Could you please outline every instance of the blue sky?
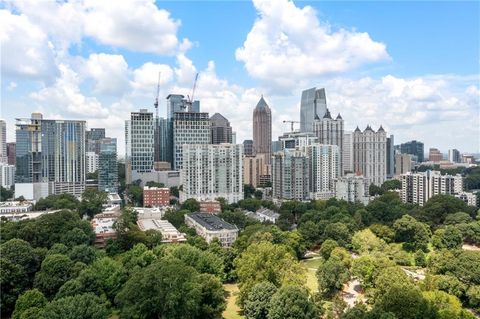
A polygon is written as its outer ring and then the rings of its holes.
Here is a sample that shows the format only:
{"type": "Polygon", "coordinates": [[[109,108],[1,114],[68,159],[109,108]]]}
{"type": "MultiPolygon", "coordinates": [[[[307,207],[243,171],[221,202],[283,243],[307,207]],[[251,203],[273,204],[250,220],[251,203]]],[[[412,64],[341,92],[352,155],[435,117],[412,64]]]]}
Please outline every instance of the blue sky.
{"type": "Polygon", "coordinates": [[[172,93],[189,94],[196,71],[200,73],[197,93],[202,109],[211,113],[220,112],[230,120],[240,142],[251,137],[251,111],[262,93],[273,110],[273,128],[274,138],[289,128],[281,122],[286,119],[298,120],[301,90],[315,86],[326,88],[328,105],[333,113],[341,113],[348,129],[382,124],[398,143],[413,139],[425,141],[426,147],[436,147],[445,152],[450,148],[457,148],[462,152],[480,152],[479,111],[480,26],[479,21],[480,4],[476,1],[449,2],[379,1],[372,2],[259,0],[249,1],[159,1],[154,4],[148,0],[118,3],[85,0],[80,2],[42,2],[25,4],[18,1],[1,2],[0,39],[2,43],[0,116],[7,120],[8,127],[7,140],[14,140],[14,117],[27,117],[32,111],[42,111],[46,117],[86,119],[90,127],[107,127],[107,134],[120,139],[119,152],[123,152],[123,122],[130,112],[145,107],[151,107],[158,70],[162,71],[162,96],[172,93]]]}

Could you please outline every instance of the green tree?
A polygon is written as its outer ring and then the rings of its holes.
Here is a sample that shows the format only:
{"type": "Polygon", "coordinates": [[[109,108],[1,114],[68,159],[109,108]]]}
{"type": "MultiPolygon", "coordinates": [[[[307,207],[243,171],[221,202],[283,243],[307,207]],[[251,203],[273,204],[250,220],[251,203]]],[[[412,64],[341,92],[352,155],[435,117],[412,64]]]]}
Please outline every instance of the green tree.
{"type": "Polygon", "coordinates": [[[176,197],[179,198],[179,188],[177,186],[174,186],[170,187],[170,193],[171,195],[176,197]]]}
{"type": "Polygon", "coordinates": [[[0,187],[0,202],[2,201],[6,201],[13,197],[14,195],[14,191],[12,189],[8,189],[1,186],[0,187]]]}
{"type": "Polygon", "coordinates": [[[396,190],[401,189],[402,185],[400,180],[392,179],[384,182],[381,187],[384,192],[392,190],[396,190]]]}
{"type": "Polygon", "coordinates": [[[414,256],[415,266],[420,267],[425,267],[427,263],[426,258],[426,257],[425,253],[421,250],[417,250],[414,256]]]}
{"type": "Polygon", "coordinates": [[[96,258],[97,254],[96,250],[91,246],[88,246],[84,244],[82,245],[78,245],[73,247],[68,253],[68,257],[74,262],[81,262],[87,265],[92,263],[96,258]]]}
{"type": "Polygon", "coordinates": [[[338,243],[335,240],[331,239],[326,239],[322,244],[319,251],[320,255],[326,260],[328,260],[330,257],[331,252],[337,247],[339,247],[338,243]]]}
{"type": "Polygon", "coordinates": [[[240,290],[238,301],[242,307],[246,298],[252,288],[258,283],[267,281],[278,287],[287,284],[295,284],[302,285],[305,280],[303,268],[293,255],[290,249],[285,246],[263,241],[251,244],[234,262],[240,290]]]}
{"type": "Polygon", "coordinates": [[[75,210],[78,208],[79,202],[77,198],[73,195],[69,193],[64,193],[56,195],[50,195],[45,198],[40,199],[35,205],[35,210],[59,209],[64,209],[75,210]]]}
{"type": "Polygon", "coordinates": [[[369,228],[362,230],[355,233],[352,238],[352,248],[356,251],[360,253],[368,253],[374,251],[379,251],[383,250],[386,244],[383,240],[377,237],[369,228]]]}
{"type": "Polygon", "coordinates": [[[376,300],[380,297],[384,295],[390,288],[396,285],[398,286],[407,285],[413,285],[411,280],[400,267],[396,266],[392,266],[390,267],[386,267],[380,270],[377,275],[374,279],[374,283],[375,291],[374,300],[376,300]]]}
{"type": "MultiPolygon", "coordinates": [[[[223,294],[223,288],[219,285],[213,285],[211,280],[219,280],[209,276],[208,284],[202,286],[202,280],[206,280],[204,276],[199,276],[195,269],[185,265],[179,260],[172,258],[165,258],[157,261],[140,272],[136,272],[126,283],[116,298],[116,303],[120,306],[122,318],[199,318],[198,315],[207,311],[206,306],[211,310],[217,309],[212,314],[212,318],[220,316],[223,306],[218,304],[218,298],[204,298],[209,295],[218,296],[218,292],[223,294]],[[208,291],[208,287],[212,287],[213,291],[208,291]]],[[[225,300],[219,300],[223,304],[225,300]]]]}
{"type": "Polygon", "coordinates": [[[422,209],[419,214],[419,219],[424,222],[435,225],[441,225],[444,221],[447,215],[455,213],[467,211],[467,205],[462,200],[450,195],[442,195],[436,195],[429,199],[422,209]]]}
{"type": "Polygon", "coordinates": [[[331,223],[326,226],[324,236],[326,238],[332,239],[336,241],[339,245],[344,247],[350,244],[352,235],[350,231],[344,223],[338,222],[335,223],[331,223]]]}
{"type": "Polygon", "coordinates": [[[374,184],[370,184],[369,189],[369,195],[372,196],[381,195],[385,192],[383,188],[378,186],[374,184]]]}
{"type": "Polygon", "coordinates": [[[200,210],[200,206],[199,202],[195,199],[193,198],[189,198],[182,203],[181,207],[183,210],[187,210],[190,212],[197,212],[200,210]]]}
{"type": "Polygon", "coordinates": [[[464,223],[468,223],[472,221],[473,220],[471,216],[468,214],[464,212],[459,212],[455,213],[446,215],[444,223],[446,225],[460,224],[464,223]]]}
{"type": "Polygon", "coordinates": [[[80,318],[85,319],[105,319],[109,317],[109,312],[103,301],[98,297],[93,294],[90,293],[78,295],[57,299],[49,303],[45,308],[44,317],[50,319],[76,319],[80,318]]]}
{"type": "Polygon", "coordinates": [[[143,188],[137,185],[131,184],[133,185],[128,185],[126,191],[128,198],[129,202],[133,205],[137,207],[142,207],[143,205],[143,188]]]}
{"type": "Polygon", "coordinates": [[[331,297],[335,294],[342,289],[343,285],[350,279],[350,275],[349,270],[346,264],[339,257],[331,256],[328,260],[321,264],[317,270],[316,275],[318,282],[319,290],[321,294],[327,297],[331,297]]]}
{"type": "Polygon", "coordinates": [[[438,314],[437,318],[442,319],[459,319],[463,318],[462,314],[463,312],[461,303],[458,298],[443,291],[437,291],[429,291],[423,292],[423,297],[438,310],[438,314]]]}
{"type": "Polygon", "coordinates": [[[418,221],[414,218],[409,215],[404,215],[394,223],[393,227],[395,231],[395,238],[397,242],[404,242],[404,248],[409,251],[414,251],[420,249],[427,252],[428,246],[429,241],[430,243],[431,232],[428,226],[418,221]]]}
{"type": "Polygon", "coordinates": [[[437,229],[432,237],[432,243],[435,248],[440,249],[460,249],[462,246],[463,240],[461,232],[457,228],[453,226],[447,226],[443,229],[437,229]]]}
{"type": "Polygon", "coordinates": [[[82,194],[82,199],[78,208],[78,210],[81,216],[85,215],[91,218],[96,214],[101,213],[103,209],[103,205],[107,202],[107,193],[96,190],[97,189],[87,188],[82,194]]]}
{"type": "Polygon", "coordinates": [[[36,273],[35,277],[34,286],[44,293],[47,298],[53,297],[61,286],[70,279],[73,274],[72,271],[74,264],[67,256],[59,254],[48,255],[42,263],[40,271],[36,273]]]}
{"type": "Polygon", "coordinates": [[[12,315],[12,319],[21,319],[24,312],[30,308],[36,307],[37,308],[43,309],[48,302],[48,301],[45,297],[42,292],[37,289],[33,289],[27,291],[21,295],[20,295],[15,304],[15,309],[12,315]]]}
{"type": "Polygon", "coordinates": [[[198,285],[200,286],[200,298],[198,315],[194,317],[199,319],[208,318],[222,318],[221,313],[226,309],[225,294],[222,283],[215,276],[208,274],[200,274],[196,280],[198,285]]]}
{"type": "Polygon", "coordinates": [[[480,311],[480,285],[476,285],[469,287],[470,288],[466,291],[466,295],[468,299],[468,303],[470,307],[474,308],[476,311],[480,311]]]}
{"type": "Polygon", "coordinates": [[[381,239],[382,239],[387,243],[389,243],[393,241],[395,236],[395,233],[389,226],[380,224],[374,224],[369,227],[369,228],[375,235],[381,239]]]}
{"type": "Polygon", "coordinates": [[[183,225],[184,225],[185,215],[190,213],[190,211],[186,209],[177,210],[169,209],[165,214],[163,218],[164,219],[168,221],[174,226],[178,228],[179,227],[183,225]]]}
{"type": "Polygon", "coordinates": [[[273,296],[270,303],[270,307],[267,319],[304,319],[319,318],[319,311],[317,307],[310,297],[305,289],[295,286],[286,286],[279,289],[273,296]]]}
{"type": "Polygon", "coordinates": [[[247,319],[267,319],[268,312],[270,307],[270,300],[277,290],[276,286],[269,282],[260,282],[254,286],[248,294],[245,301],[244,308],[244,314],[247,319]]]}
{"type": "Polygon", "coordinates": [[[373,287],[374,274],[376,269],[376,265],[374,257],[367,255],[363,255],[358,258],[353,260],[352,267],[351,271],[354,276],[358,278],[361,284],[364,289],[373,287]]]}

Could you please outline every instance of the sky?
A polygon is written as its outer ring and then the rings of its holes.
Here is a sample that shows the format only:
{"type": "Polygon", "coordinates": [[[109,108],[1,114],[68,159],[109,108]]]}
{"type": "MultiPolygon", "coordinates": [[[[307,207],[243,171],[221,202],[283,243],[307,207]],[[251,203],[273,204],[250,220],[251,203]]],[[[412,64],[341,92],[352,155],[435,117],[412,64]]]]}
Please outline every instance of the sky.
{"type": "Polygon", "coordinates": [[[370,2],[261,0],[245,1],[155,1],[145,0],[123,1],[0,1],[0,29],[1,75],[0,117],[7,121],[7,141],[15,141],[15,118],[28,118],[32,112],[40,112],[47,118],[86,120],[88,128],[105,127],[108,136],[118,138],[119,156],[124,154],[124,122],[131,112],[143,108],[152,110],[160,71],[160,116],[166,116],[166,96],[171,93],[190,95],[196,73],[200,73],[194,98],[200,100],[201,110],[213,115],[216,111],[228,118],[237,136],[237,144],[252,137],[252,112],[262,93],[272,110],[273,139],[291,129],[283,120],[299,120],[300,91],[313,87],[326,88],[327,105],[333,115],[341,113],[347,130],[382,125],[394,138],[396,144],[415,139],[425,142],[425,149],[435,147],[444,152],[454,147],[464,153],[480,153],[480,1],[374,1],[370,2]]]}

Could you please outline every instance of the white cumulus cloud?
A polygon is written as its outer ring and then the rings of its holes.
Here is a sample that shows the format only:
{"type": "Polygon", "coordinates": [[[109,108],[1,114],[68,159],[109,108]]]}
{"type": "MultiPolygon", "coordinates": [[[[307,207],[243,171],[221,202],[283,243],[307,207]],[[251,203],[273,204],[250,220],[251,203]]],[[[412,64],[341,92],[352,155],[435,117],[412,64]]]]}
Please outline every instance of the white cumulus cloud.
{"type": "Polygon", "coordinates": [[[243,46],[236,51],[236,58],[244,63],[248,73],[253,77],[269,83],[271,87],[279,89],[291,89],[311,78],[333,73],[348,71],[364,64],[389,59],[385,44],[372,40],[368,33],[342,29],[333,32],[328,24],[322,23],[318,20],[315,10],[309,6],[298,8],[291,0],[254,0],[253,2],[259,16],[247,36],[243,46]]]}

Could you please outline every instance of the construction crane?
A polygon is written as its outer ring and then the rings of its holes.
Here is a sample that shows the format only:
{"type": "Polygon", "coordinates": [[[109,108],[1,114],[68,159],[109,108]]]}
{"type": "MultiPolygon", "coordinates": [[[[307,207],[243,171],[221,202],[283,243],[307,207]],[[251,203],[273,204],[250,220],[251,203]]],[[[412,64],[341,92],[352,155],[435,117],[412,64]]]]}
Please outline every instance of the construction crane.
{"type": "Polygon", "coordinates": [[[161,72],[159,72],[158,75],[158,80],[157,85],[156,96],[155,100],[154,105],[156,112],[156,117],[158,120],[158,114],[159,98],[160,88],[161,72]]]}
{"type": "Polygon", "coordinates": [[[294,132],[294,123],[301,123],[298,121],[284,120],[283,123],[290,123],[291,125],[291,132],[294,132]]]}
{"type": "Polygon", "coordinates": [[[186,106],[184,107],[188,106],[188,110],[186,111],[191,112],[192,110],[192,105],[194,101],[194,96],[197,84],[199,73],[196,73],[196,74],[192,90],[191,97],[188,94],[187,97],[186,106]]]}

